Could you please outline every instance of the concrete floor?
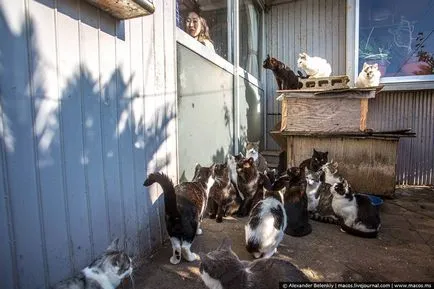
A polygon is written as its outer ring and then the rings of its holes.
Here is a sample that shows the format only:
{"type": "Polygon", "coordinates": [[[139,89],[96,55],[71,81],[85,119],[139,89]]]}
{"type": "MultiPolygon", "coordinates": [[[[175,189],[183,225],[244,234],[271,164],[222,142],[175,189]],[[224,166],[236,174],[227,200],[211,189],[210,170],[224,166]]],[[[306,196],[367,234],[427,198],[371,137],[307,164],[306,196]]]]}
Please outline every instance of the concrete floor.
{"type": "MultiPolygon", "coordinates": [[[[312,281],[430,281],[434,281],[434,188],[401,188],[396,190],[396,198],[386,200],[381,208],[382,227],[378,239],[363,239],[341,232],[337,226],[311,221],[313,229],[311,234],[300,238],[285,236],[283,241],[280,245],[277,256],[289,259],[306,273],[312,281]]],[[[135,273],[135,289],[158,288],[165,289],[171,288],[194,289],[205,288],[199,276],[198,261],[190,263],[184,261],[177,265],[173,265],[168,262],[172,252],[169,241],[139,269],[135,273]]],[[[243,261],[253,259],[244,248],[244,226],[246,219],[226,218],[223,223],[218,224],[213,220],[205,219],[202,226],[204,234],[196,238],[192,247],[193,252],[207,252],[216,248],[224,237],[228,236],[232,239],[233,249],[243,261]]]]}

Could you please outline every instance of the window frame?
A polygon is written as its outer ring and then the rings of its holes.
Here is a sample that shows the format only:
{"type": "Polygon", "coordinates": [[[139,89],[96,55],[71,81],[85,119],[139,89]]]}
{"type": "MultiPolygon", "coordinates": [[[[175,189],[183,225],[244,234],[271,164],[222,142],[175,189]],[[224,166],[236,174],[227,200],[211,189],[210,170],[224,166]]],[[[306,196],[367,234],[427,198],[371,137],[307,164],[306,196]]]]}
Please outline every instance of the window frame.
{"type": "MultiPolygon", "coordinates": [[[[346,71],[348,76],[355,81],[359,73],[358,63],[359,55],[359,23],[360,17],[359,13],[360,9],[360,0],[347,0],[347,37],[346,41],[347,45],[346,50],[347,60],[346,71]]],[[[434,89],[434,75],[425,75],[423,76],[409,76],[387,77],[381,77],[380,83],[384,85],[383,90],[411,90],[430,89],[434,89]]]]}

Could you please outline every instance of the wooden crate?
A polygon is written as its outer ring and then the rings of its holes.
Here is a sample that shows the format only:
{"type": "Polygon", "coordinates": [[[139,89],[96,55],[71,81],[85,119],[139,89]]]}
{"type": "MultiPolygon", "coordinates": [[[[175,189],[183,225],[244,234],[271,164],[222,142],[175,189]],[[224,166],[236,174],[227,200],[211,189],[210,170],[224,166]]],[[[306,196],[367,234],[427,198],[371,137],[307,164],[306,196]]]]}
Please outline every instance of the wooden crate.
{"type": "Polygon", "coordinates": [[[311,157],[313,148],[320,151],[328,151],[328,159],[337,161],[339,165],[338,170],[340,174],[346,178],[354,189],[358,192],[363,192],[383,196],[390,196],[394,194],[396,172],[395,168],[398,142],[400,137],[360,137],[320,135],[314,136],[292,135],[281,135],[286,138],[287,148],[287,160],[288,166],[298,166],[302,161],[311,157]]]}
{"type": "Polygon", "coordinates": [[[371,89],[350,89],[306,91],[298,90],[278,91],[281,95],[277,98],[282,102],[282,112],[281,131],[302,132],[321,132],[325,133],[344,132],[356,132],[365,130],[368,110],[368,98],[375,98],[376,88],[371,89]]]}

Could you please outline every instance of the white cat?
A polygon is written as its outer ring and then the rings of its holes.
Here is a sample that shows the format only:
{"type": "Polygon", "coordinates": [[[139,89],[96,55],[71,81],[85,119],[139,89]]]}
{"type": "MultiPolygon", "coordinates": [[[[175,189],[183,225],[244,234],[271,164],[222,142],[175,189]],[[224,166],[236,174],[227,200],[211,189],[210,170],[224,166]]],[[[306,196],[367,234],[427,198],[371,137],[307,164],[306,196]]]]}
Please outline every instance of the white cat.
{"type": "Polygon", "coordinates": [[[311,57],[306,53],[304,52],[299,54],[298,63],[298,67],[303,69],[309,77],[310,78],[330,77],[332,71],[331,66],[326,60],[320,57],[311,57]]]}
{"type": "Polygon", "coordinates": [[[364,63],[363,68],[358,77],[355,83],[355,86],[359,88],[370,87],[374,87],[379,85],[380,81],[381,73],[378,68],[378,64],[376,63],[371,65],[366,63],[364,63]]]}

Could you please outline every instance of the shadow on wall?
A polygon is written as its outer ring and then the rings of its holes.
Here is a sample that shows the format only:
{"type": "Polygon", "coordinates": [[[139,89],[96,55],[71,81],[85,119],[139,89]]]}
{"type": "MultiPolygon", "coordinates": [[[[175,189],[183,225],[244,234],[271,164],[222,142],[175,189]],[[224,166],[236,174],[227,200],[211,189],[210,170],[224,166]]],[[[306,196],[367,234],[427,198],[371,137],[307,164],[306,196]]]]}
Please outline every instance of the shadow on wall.
{"type": "MultiPolygon", "coordinates": [[[[106,248],[112,239],[118,236],[131,255],[144,256],[161,243],[165,235],[163,201],[160,191],[143,188],[142,183],[148,172],[164,170],[172,157],[166,152],[167,126],[176,117],[175,108],[163,103],[162,96],[133,90],[131,84],[135,78],[134,74],[125,77],[121,64],[116,66],[106,79],[92,73],[86,64],[65,70],[60,61],[56,63],[55,56],[42,53],[39,37],[33,19],[23,19],[19,25],[12,21],[2,5],[0,9],[0,134],[0,258],[2,262],[2,285],[6,288],[46,288],[82,269],[106,248]]],[[[135,81],[147,83],[146,77],[135,81]]]]}

